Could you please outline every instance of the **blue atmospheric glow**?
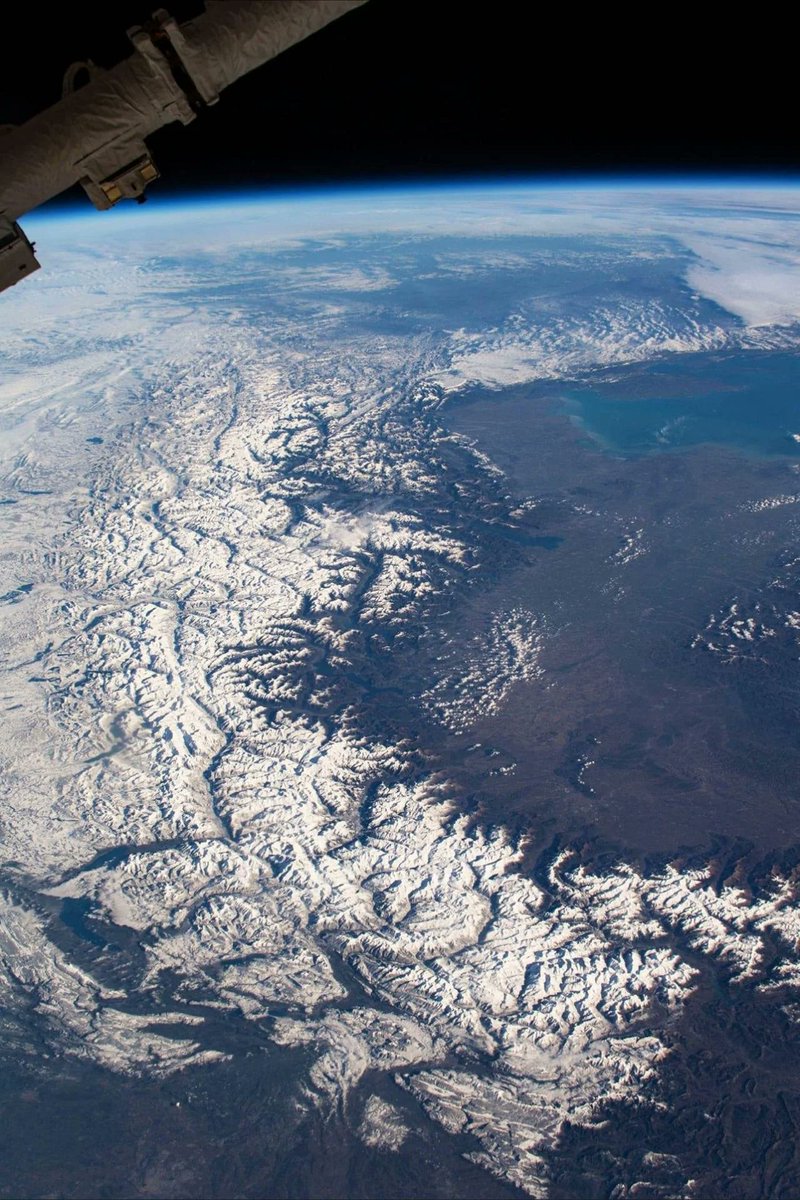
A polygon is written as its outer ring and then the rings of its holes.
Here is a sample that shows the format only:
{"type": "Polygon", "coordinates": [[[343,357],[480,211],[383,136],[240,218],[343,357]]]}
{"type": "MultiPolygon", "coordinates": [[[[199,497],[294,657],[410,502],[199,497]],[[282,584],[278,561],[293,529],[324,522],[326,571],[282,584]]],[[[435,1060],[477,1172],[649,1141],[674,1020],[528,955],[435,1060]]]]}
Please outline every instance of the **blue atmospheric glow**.
{"type": "MultiPolygon", "coordinates": [[[[670,173],[527,176],[470,176],[442,179],[404,179],[353,182],[313,183],[251,189],[204,189],[192,194],[160,193],[157,188],[147,194],[148,203],[143,206],[143,213],[206,209],[224,206],[259,206],[300,202],[308,204],[346,198],[433,197],[463,195],[533,193],[620,192],[654,193],[683,192],[729,193],[733,191],[786,191],[800,188],[800,172],[794,170],[783,173],[710,174],[670,173]]],[[[79,196],[57,197],[36,211],[35,218],[51,221],[61,218],[72,219],[94,211],[87,200],[79,196]]],[[[127,202],[101,215],[107,220],[134,213],[137,207],[127,202]]]]}

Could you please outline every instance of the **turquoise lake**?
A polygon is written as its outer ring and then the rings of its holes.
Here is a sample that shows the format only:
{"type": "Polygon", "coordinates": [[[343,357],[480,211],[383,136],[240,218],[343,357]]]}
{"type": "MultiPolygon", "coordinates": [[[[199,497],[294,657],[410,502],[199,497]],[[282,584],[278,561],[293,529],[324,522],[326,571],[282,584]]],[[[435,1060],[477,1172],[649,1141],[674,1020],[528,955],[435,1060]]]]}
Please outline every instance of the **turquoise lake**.
{"type": "Polygon", "coordinates": [[[763,353],[741,352],[732,354],[679,356],[656,366],[609,371],[588,383],[572,384],[558,392],[562,410],[593,439],[610,451],[639,455],[711,443],[726,444],[750,454],[800,456],[800,404],[800,356],[794,353],[763,353]]]}

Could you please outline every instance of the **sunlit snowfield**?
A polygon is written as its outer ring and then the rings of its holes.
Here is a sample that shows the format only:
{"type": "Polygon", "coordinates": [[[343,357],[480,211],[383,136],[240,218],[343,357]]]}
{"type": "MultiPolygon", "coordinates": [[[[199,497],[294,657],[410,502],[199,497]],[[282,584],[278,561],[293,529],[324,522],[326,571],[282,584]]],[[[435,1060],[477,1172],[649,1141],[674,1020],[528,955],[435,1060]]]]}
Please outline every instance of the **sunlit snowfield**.
{"type": "Polygon", "coordinates": [[[800,187],[717,186],[463,187],[323,193],[28,219],[44,270],[0,298],[3,357],[0,397],[3,856],[0,931],[6,1114],[16,1147],[1,1172],[13,1194],[465,1196],[789,1196],[796,1193],[800,991],[798,660],[800,656],[800,187]]]}

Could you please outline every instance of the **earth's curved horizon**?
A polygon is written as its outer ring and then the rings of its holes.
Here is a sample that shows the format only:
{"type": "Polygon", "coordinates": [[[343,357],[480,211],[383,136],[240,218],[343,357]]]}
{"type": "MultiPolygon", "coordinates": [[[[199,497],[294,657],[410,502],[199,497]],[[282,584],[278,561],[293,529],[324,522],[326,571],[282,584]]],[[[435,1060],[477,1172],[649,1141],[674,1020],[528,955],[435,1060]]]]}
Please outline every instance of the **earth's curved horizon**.
{"type": "Polygon", "coordinates": [[[11,1139],[0,1195],[471,1197],[792,1197],[800,1186],[797,1149],[800,983],[798,664],[800,657],[800,180],[647,180],[381,184],[165,201],[113,213],[39,212],[23,222],[45,269],[0,298],[5,368],[0,383],[1,620],[5,644],[0,952],[5,1080],[0,1100],[11,1139]]]}

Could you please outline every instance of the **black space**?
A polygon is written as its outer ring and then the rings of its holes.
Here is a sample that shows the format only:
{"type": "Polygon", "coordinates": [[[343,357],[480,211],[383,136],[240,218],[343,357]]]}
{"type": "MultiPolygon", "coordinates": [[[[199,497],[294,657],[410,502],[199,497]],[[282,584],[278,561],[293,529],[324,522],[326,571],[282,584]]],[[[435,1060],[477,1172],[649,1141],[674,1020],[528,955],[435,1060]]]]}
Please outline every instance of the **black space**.
{"type": "MultiPolygon", "coordinates": [[[[190,127],[172,126],[151,140],[163,176],[161,192],[303,182],[510,174],[540,175],[630,173],[793,174],[800,164],[793,80],[796,68],[795,40],[765,11],[737,23],[730,9],[681,10],[640,7],[627,13],[600,8],[587,15],[569,4],[548,9],[502,2],[478,6],[421,0],[374,0],[233,86],[190,127]]],[[[0,122],[20,122],[59,97],[63,70],[76,58],[111,65],[127,53],[126,26],[147,19],[155,0],[80,0],[54,8],[33,2],[4,11],[0,122]]],[[[181,20],[200,10],[199,0],[177,0],[168,7],[181,20]]]]}

